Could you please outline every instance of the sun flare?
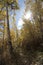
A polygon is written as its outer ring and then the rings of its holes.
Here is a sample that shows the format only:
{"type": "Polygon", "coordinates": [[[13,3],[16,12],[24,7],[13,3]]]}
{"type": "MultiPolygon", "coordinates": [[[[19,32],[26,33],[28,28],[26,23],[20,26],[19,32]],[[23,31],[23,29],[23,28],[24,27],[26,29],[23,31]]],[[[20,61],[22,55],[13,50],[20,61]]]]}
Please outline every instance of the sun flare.
{"type": "Polygon", "coordinates": [[[28,19],[31,20],[32,16],[32,12],[30,11],[29,11],[25,14],[24,18],[28,20],[28,19]]]}

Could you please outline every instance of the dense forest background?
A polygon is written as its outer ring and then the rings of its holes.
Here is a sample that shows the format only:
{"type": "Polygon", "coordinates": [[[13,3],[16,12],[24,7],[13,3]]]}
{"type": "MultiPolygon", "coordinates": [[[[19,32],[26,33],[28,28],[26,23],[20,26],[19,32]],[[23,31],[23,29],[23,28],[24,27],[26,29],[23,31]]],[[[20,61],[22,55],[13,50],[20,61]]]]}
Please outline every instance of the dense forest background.
{"type": "MultiPolygon", "coordinates": [[[[15,12],[19,10],[20,10],[20,9],[19,5],[18,0],[0,0],[0,65],[43,65],[43,0],[24,0],[25,8],[24,13],[22,17],[23,24],[21,28],[22,29],[18,29],[16,22],[16,17],[15,19],[16,13],[15,12]],[[13,21],[12,23],[11,20],[10,21],[11,17],[9,14],[11,12],[13,11],[13,18],[12,16],[13,21]],[[11,22],[11,24],[9,23],[11,22]]],[[[21,23],[21,20],[20,21],[21,23]]]]}

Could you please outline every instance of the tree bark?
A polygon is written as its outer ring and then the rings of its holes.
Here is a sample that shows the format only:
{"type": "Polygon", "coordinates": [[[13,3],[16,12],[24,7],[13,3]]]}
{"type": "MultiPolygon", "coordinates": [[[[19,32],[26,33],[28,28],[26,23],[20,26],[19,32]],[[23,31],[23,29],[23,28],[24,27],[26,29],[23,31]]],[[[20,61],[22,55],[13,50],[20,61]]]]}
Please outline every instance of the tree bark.
{"type": "Polygon", "coordinates": [[[11,50],[13,49],[11,40],[10,31],[9,20],[8,9],[8,4],[6,4],[6,11],[7,23],[7,44],[9,47],[9,51],[13,51],[11,50]]]}

